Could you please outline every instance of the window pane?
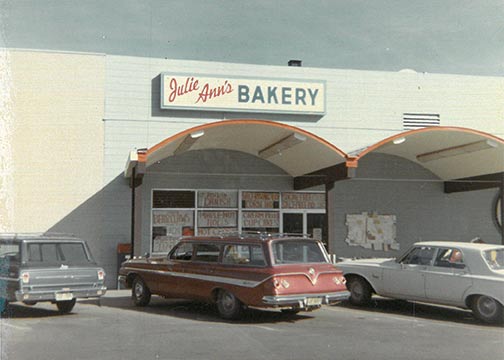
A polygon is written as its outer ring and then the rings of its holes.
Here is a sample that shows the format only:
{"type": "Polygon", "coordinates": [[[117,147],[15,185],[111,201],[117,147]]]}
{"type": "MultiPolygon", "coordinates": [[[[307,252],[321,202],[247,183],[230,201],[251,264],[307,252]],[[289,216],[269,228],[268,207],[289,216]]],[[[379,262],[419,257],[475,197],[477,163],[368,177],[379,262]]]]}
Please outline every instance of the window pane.
{"type": "Polygon", "coordinates": [[[433,258],[434,252],[434,248],[428,247],[419,247],[413,249],[401,262],[405,264],[418,265],[430,265],[433,258]]]}
{"type": "Polygon", "coordinates": [[[226,245],[224,251],[223,259],[223,263],[228,264],[238,264],[247,265],[264,266],[265,262],[264,255],[260,246],[256,245],[226,245]]]}
{"type": "Polygon", "coordinates": [[[45,262],[56,262],[61,259],[60,258],[57,253],[56,244],[42,244],[41,247],[42,256],[42,260],[45,262]]]}
{"type": "Polygon", "coordinates": [[[193,248],[192,244],[186,243],[182,243],[176,248],[170,256],[170,259],[179,260],[190,260],[192,256],[193,248]]]}
{"type": "Polygon", "coordinates": [[[158,190],[153,192],[153,208],[195,208],[195,191],[170,191],[158,190]]]}
{"type": "Polygon", "coordinates": [[[504,249],[491,249],[493,250],[488,250],[484,252],[484,258],[486,262],[487,262],[491,269],[496,270],[500,270],[504,269],[504,249]]]}
{"type": "Polygon", "coordinates": [[[327,262],[328,260],[324,253],[321,249],[318,242],[312,241],[278,241],[273,244],[273,252],[275,264],[302,263],[312,263],[327,262]]]}
{"type": "Polygon", "coordinates": [[[63,261],[67,262],[76,263],[84,263],[89,262],[89,260],[83,244],[77,243],[67,243],[65,244],[60,244],[60,248],[63,261]]]}
{"type": "Polygon", "coordinates": [[[238,205],[238,191],[198,191],[198,207],[203,208],[236,208],[238,205]]]}
{"type": "Polygon", "coordinates": [[[218,261],[219,255],[220,250],[218,246],[211,244],[198,244],[200,245],[196,245],[195,255],[193,260],[195,261],[216,262],[218,261]]]}

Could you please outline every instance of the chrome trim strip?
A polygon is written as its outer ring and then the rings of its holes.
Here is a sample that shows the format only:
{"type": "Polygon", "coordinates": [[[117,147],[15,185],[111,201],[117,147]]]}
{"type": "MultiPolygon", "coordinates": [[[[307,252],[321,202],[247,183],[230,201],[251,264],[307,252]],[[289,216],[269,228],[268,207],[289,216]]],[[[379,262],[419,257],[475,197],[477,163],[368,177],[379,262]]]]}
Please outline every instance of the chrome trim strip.
{"type": "Polygon", "coordinates": [[[302,294],[279,296],[264,296],[262,299],[263,303],[270,305],[275,305],[279,306],[284,305],[291,305],[303,307],[307,307],[307,298],[322,298],[322,304],[329,304],[332,302],[344,300],[348,299],[350,296],[350,291],[341,291],[336,293],[308,294],[302,294]]]}

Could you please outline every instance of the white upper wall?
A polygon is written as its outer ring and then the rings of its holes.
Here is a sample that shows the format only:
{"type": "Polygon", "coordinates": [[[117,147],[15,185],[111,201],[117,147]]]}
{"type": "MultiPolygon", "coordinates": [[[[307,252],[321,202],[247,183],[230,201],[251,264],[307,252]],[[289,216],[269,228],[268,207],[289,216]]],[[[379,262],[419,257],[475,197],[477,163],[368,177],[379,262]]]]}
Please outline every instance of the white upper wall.
{"type": "Polygon", "coordinates": [[[106,149],[106,178],[112,178],[123,169],[128,152],[134,148],[150,147],[164,139],[193,126],[225,119],[251,118],[272,120],[303,128],[323,138],[346,152],[351,152],[403,131],[403,113],[416,113],[439,114],[441,125],[472,128],[504,137],[504,79],[496,77],[486,77],[417,73],[409,71],[399,72],[388,72],[269,66],[117,56],[106,56],[106,101],[105,105],[106,149]],[[320,117],[261,113],[177,111],[160,110],[159,97],[160,84],[159,75],[163,72],[214,75],[218,76],[270,78],[302,81],[315,80],[326,82],[326,114],[320,117]]]}
{"type": "Polygon", "coordinates": [[[14,178],[11,231],[23,232],[46,231],[98,192],[103,187],[103,156],[104,78],[105,70],[104,55],[22,50],[9,50],[7,54],[9,61],[12,127],[11,141],[13,180],[14,178]]]}

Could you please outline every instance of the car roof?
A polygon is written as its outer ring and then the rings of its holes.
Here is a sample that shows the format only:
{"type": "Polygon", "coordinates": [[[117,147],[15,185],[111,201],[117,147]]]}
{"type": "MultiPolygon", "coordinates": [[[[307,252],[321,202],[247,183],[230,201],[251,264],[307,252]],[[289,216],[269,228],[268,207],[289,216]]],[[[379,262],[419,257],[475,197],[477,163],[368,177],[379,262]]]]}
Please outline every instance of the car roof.
{"type": "Polygon", "coordinates": [[[311,238],[304,234],[295,234],[273,233],[260,233],[252,232],[250,233],[236,233],[224,234],[221,236],[188,236],[181,239],[182,241],[191,242],[214,242],[231,243],[229,242],[238,243],[262,243],[266,241],[277,240],[284,240],[288,241],[301,240],[310,240],[315,241],[311,238]]]}
{"type": "Polygon", "coordinates": [[[480,243],[462,242],[440,241],[429,241],[427,242],[418,242],[413,245],[415,246],[419,246],[423,245],[427,246],[446,247],[456,247],[461,249],[480,250],[484,250],[500,248],[504,249],[504,245],[494,244],[480,243]]]}
{"type": "Polygon", "coordinates": [[[76,237],[70,234],[48,233],[0,233],[0,241],[8,242],[13,243],[20,243],[24,241],[37,241],[52,242],[56,241],[73,242],[82,242],[83,240],[76,237]]]}

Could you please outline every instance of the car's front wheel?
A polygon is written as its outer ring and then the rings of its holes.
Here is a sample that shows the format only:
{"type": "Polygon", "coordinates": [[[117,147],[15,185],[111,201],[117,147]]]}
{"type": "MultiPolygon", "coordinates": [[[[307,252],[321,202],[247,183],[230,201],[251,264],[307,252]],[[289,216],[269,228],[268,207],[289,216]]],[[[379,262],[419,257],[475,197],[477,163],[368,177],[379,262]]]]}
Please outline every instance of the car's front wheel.
{"type": "Polygon", "coordinates": [[[488,296],[478,296],[473,300],[472,305],[472,310],[475,317],[480,320],[489,323],[495,323],[504,321],[503,310],[503,306],[498,302],[494,299],[488,296]]]}
{"type": "Polygon", "coordinates": [[[372,289],[368,282],[364,279],[360,277],[351,277],[347,282],[347,287],[350,292],[350,302],[355,305],[367,305],[370,303],[372,294],[372,289]]]}
{"type": "Polygon", "coordinates": [[[71,300],[59,301],[56,302],[56,305],[60,313],[70,313],[75,305],[76,304],[76,300],[75,298],[71,300]]]}
{"type": "Polygon", "coordinates": [[[133,301],[136,306],[145,306],[149,303],[151,298],[151,294],[150,290],[145,283],[140,277],[136,277],[133,282],[132,287],[132,297],[133,301]]]}
{"type": "Polygon", "coordinates": [[[235,319],[237,318],[242,314],[243,306],[240,300],[232,293],[225,290],[220,290],[217,297],[217,306],[219,314],[222,318],[227,319],[235,319]]]}

